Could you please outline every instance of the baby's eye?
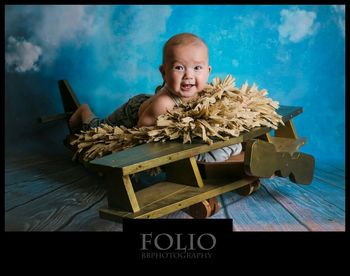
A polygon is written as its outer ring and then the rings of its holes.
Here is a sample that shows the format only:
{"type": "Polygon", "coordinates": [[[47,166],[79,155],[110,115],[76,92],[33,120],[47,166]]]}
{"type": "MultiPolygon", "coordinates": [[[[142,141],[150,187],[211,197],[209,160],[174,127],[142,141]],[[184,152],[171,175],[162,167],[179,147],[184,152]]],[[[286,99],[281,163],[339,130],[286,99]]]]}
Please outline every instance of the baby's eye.
{"type": "Polygon", "coordinates": [[[199,65],[200,66],[195,66],[194,68],[196,71],[204,69],[203,68],[203,67],[199,65]]]}
{"type": "Polygon", "coordinates": [[[175,67],[174,65],[174,69],[180,71],[184,70],[184,67],[180,65],[176,65],[175,67]]]}

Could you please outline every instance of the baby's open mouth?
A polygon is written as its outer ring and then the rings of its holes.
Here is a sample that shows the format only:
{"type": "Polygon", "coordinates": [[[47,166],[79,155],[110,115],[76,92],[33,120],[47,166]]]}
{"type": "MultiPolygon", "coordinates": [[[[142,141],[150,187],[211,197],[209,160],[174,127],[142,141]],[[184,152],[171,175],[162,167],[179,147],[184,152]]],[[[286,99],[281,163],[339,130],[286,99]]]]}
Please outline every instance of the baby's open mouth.
{"type": "Polygon", "coordinates": [[[183,89],[189,89],[193,86],[196,86],[193,84],[182,84],[181,87],[183,89]]]}

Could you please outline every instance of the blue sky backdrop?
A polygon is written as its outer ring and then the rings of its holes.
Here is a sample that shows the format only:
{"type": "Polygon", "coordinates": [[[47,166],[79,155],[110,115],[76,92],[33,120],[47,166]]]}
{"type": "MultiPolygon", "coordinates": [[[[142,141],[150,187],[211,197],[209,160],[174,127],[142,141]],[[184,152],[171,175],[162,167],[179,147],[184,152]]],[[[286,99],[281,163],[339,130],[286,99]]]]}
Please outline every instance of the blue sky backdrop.
{"type": "Polygon", "coordinates": [[[303,106],[304,112],[293,120],[299,136],[308,138],[308,144],[301,150],[322,159],[345,159],[345,6],[339,5],[147,5],[92,5],[72,6],[6,5],[5,10],[5,119],[6,127],[5,138],[6,152],[22,150],[51,150],[63,147],[61,141],[68,132],[64,122],[49,123],[45,125],[37,124],[36,117],[63,112],[57,85],[58,80],[67,79],[78,96],[81,103],[89,103],[96,114],[102,117],[106,116],[132,96],[142,92],[152,92],[162,81],[158,68],[161,62],[162,46],[172,35],[183,32],[192,32],[203,38],[209,46],[210,63],[213,68],[210,78],[232,74],[238,87],[246,81],[250,84],[256,83],[260,89],[267,89],[270,97],[284,105],[303,106]]]}

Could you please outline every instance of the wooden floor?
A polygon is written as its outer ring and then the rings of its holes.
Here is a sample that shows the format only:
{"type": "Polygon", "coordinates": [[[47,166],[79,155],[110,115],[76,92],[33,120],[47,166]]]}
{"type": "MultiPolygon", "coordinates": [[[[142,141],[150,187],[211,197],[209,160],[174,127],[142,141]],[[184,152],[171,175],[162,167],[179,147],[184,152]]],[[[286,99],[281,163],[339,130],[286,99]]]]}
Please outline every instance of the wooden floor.
{"type": "MultiPolygon", "coordinates": [[[[100,219],[98,209],[107,205],[107,201],[103,179],[78,164],[71,162],[69,153],[54,156],[40,155],[5,156],[5,231],[122,231],[122,224],[100,219]]],[[[211,218],[233,218],[233,231],[345,231],[345,174],[344,163],[320,162],[316,159],[316,169],[313,183],[307,186],[297,185],[284,178],[263,179],[261,188],[251,196],[243,197],[232,191],[219,197],[222,208],[211,218]]],[[[179,211],[163,218],[192,218],[184,211],[179,211]]]]}

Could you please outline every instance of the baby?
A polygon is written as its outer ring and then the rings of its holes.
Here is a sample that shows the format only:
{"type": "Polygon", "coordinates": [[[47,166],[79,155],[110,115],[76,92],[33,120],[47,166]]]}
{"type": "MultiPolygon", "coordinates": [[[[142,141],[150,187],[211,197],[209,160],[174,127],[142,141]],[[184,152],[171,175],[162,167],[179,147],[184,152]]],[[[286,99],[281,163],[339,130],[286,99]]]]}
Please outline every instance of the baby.
{"type": "MultiPolygon", "coordinates": [[[[207,83],[211,69],[209,63],[208,48],[205,42],[200,38],[193,34],[187,33],[181,33],[170,38],[165,44],[163,48],[163,59],[162,64],[159,68],[164,82],[162,87],[158,88],[155,95],[141,94],[132,98],[125,104],[116,110],[104,120],[101,120],[94,115],[87,104],[82,104],[71,117],[69,122],[71,129],[81,129],[85,130],[92,127],[97,127],[102,123],[106,123],[113,126],[118,125],[123,125],[127,127],[133,127],[152,126],[156,124],[157,117],[178,106],[182,103],[194,100],[198,97],[198,93],[203,90],[207,83]]],[[[197,156],[197,161],[216,162],[227,160],[231,155],[236,155],[240,153],[242,149],[241,144],[236,144],[197,156]]]]}

